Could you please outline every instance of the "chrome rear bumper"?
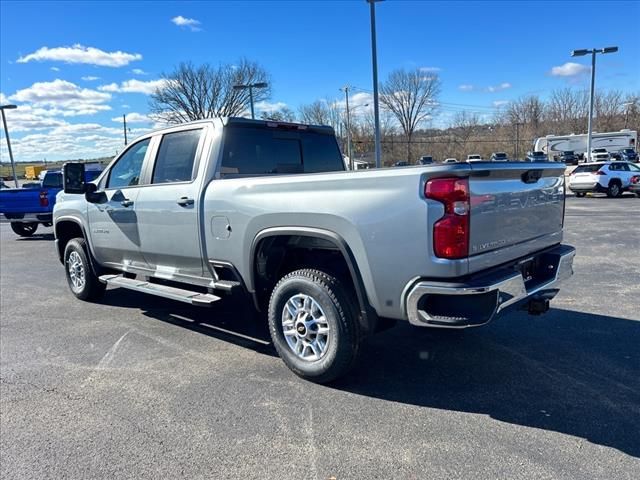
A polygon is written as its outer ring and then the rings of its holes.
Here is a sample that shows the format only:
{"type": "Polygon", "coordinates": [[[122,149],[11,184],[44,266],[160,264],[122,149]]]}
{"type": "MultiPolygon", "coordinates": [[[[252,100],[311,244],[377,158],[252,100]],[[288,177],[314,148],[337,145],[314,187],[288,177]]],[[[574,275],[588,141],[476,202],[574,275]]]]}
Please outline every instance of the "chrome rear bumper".
{"type": "Polygon", "coordinates": [[[450,328],[463,328],[485,324],[509,307],[537,298],[552,298],[557,292],[558,284],[573,275],[573,261],[576,249],[567,245],[560,245],[552,249],[526,259],[508,268],[499,270],[485,278],[478,278],[462,284],[454,284],[445,282],[419,281],[409,289],[406,299],[406,313],[409,321],[412,325],[450,328]],[[538,280],[534,277],[525,280],[522,271],[517,268],[526,261],[535,261],[539,263],[538,280]]]}

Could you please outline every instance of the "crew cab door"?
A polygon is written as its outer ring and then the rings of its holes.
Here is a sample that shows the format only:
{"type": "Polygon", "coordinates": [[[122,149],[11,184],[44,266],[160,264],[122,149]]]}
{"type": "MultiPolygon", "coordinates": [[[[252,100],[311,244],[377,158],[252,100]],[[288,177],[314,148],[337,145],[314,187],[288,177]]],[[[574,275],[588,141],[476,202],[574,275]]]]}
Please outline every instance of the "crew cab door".
{"type": "Polygon", "coordinates": [[[206,127],[192,125],[175,129],[157,137],[158,145],[155,156],[150,165],[150,182],[138,194],[135,210],[139,226],[141,252],[148,265],[158,277],[176,280],[189,280],[183,277],[201,277],[204,271],[201,250],[199,223],[199,194],[201,187],[197,181],[197,171],[205,137],[206,127]]]}
{"type": "Polygon", "coordinates": [[[109,169],[105,176],[100,182],[101,199],[97,202],[88,204],[87,211],[91,240],[96,258],[100,264],[121,268],[129,265],[134,266],[144,266],[145,262],[140,253],[140,237],[139,224],[135,210],[135,206],[141,187],[140,185],[146,158],[150,155],[152,139],[146,138],[131,145],[109,169]]]}

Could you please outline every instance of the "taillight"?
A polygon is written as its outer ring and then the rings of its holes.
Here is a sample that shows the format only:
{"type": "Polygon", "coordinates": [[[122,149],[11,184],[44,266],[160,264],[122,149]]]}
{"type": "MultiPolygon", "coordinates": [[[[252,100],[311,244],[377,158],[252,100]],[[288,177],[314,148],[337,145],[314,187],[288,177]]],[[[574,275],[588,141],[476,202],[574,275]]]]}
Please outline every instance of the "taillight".
{"type": "Polygon", "coordinates": [[[430,199],[436,200],[444,204],[445,210],[444,216],[434,223],[433,246],[435,255],[441,258],[454,259],[467,258],[469,250],[470,198],[468,178],[440,178],[429,180],[425,185],[425,196],[430,199]]]}
{"type": "Polygon", "coordinates": [[[39,196],[40,206],[44,207],[48,207],[49,205],[48,192],[45,190],[44,190],[40,192],[39,196]]]}
{"type": "Polygon", "coordinates": [[[633,176],[630,181],[632,184],[636,184],[640,183],[640,176],[633,176]]]}
{"type": "Polygon", "coordinates": [[[598,171],[594,173],[597,175],[607,175],[606,172],[602,171],[603,170],[598,170],[598,171]]]}

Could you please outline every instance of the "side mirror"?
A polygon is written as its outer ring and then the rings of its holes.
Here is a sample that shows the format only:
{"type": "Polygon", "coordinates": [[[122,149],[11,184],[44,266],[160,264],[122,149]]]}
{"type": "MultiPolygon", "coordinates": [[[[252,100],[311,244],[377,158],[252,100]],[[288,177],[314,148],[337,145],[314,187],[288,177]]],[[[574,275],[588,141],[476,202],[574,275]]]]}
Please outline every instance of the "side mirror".
{"type": "Polygon", "coordinates": [[[65,193],[74,194],[83,194],[87,191],[85,179],[85,167],[83,163],[72,162],[63,164],[63,187],[65,193]]]}

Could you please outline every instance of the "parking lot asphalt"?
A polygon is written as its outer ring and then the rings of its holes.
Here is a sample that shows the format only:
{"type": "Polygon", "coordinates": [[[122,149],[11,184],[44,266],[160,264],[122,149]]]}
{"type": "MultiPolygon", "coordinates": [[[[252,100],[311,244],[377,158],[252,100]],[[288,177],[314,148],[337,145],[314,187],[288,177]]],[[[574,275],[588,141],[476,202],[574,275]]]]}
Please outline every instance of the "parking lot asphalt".
{"type": "Polygon", "coordinates": [[[640,470],[640,199],[628,196],[621,199],[568,197],[565,242],[576,246],[575,276],[566,284],[547,315],[533,318],[519,312],[480,328],[463,331],[437,331],[413,328],[404,323],[370,339],[358,368],[347,378],[328,387],[297,379],[274,354],[261,319],[241,312],[237,305],[217,305],[208,311],[120,289],[109,289],[101,304],[84,303],[73,299],[54,251],[51,229],[42,229],[31,239],[18,239],[5,224],[0,229],[0,477],[8,479],[182,478],[305,479],[443,478],[638,479],[640,470]]]}

